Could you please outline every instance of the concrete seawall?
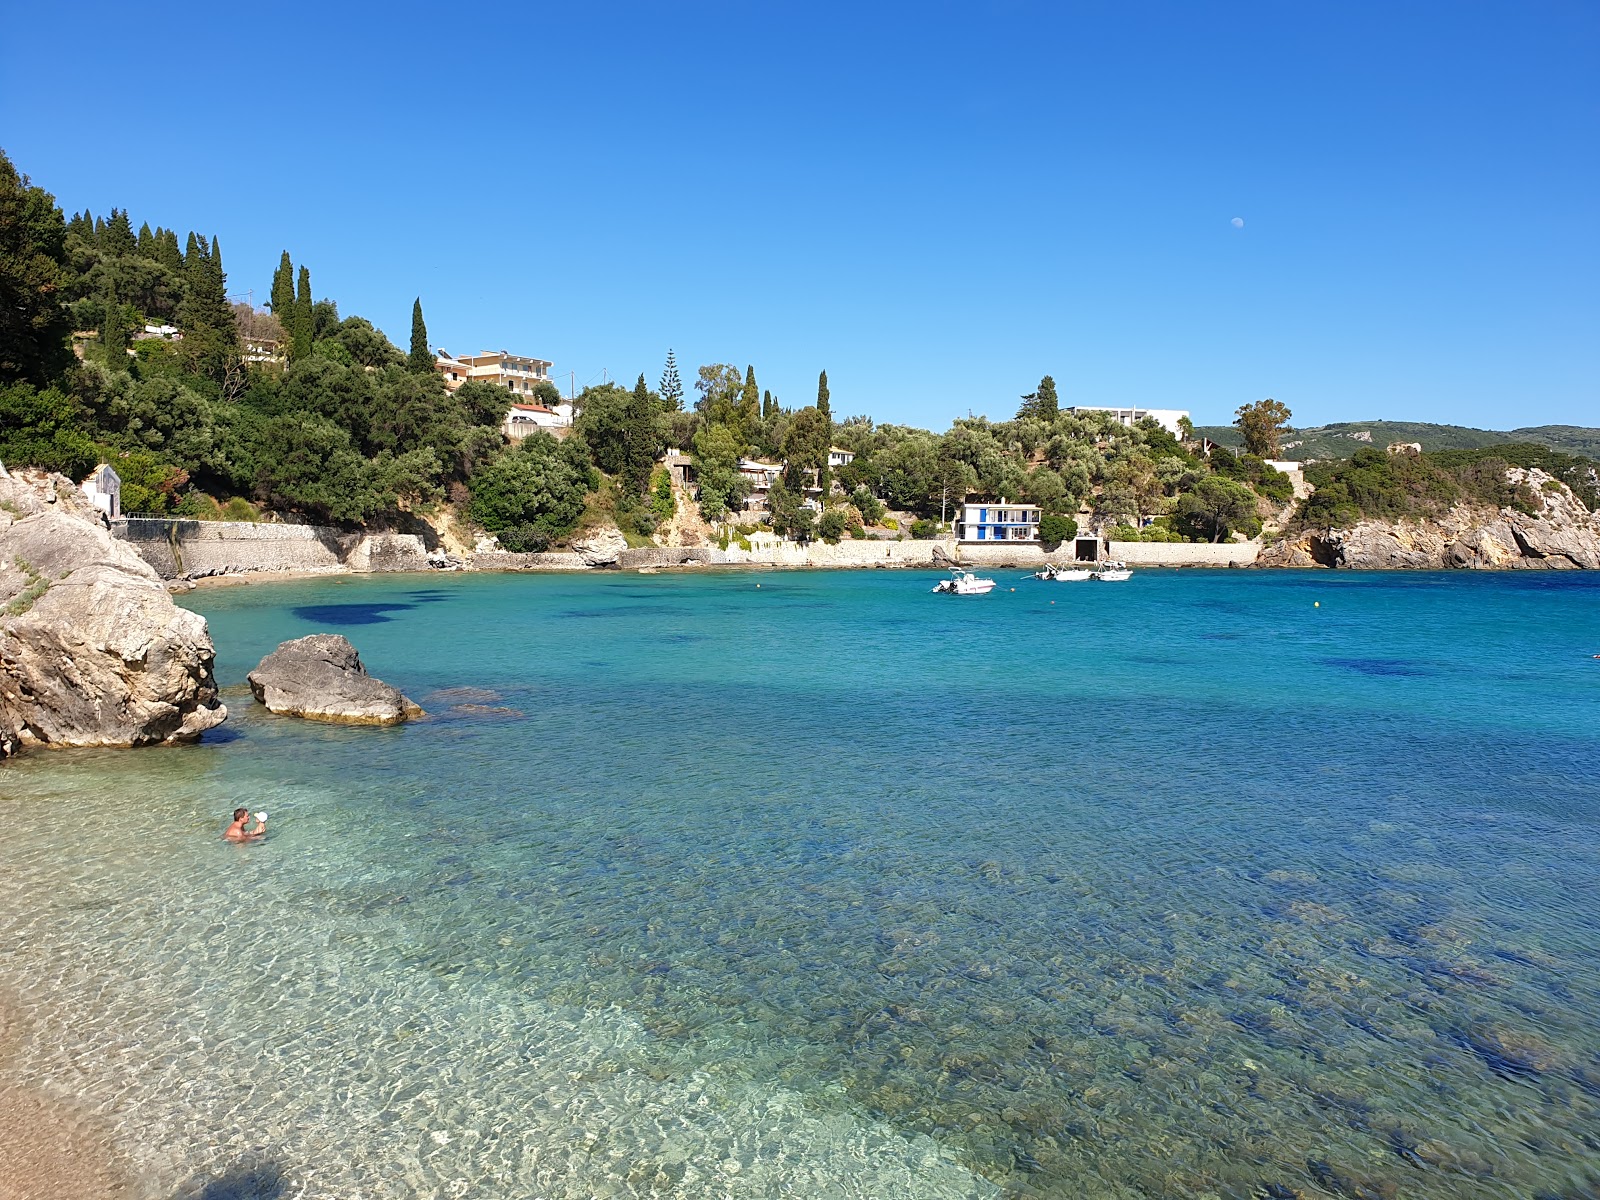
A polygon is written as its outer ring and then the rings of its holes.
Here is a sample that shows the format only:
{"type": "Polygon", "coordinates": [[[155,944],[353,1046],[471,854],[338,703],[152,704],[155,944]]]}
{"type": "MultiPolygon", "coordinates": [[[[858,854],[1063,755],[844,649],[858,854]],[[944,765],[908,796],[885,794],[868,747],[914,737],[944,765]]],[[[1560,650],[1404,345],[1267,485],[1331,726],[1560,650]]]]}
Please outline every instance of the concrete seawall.
{"type": "MultiPolygon", "coordinates": [[[[368,573],[428,570],[429,566],[422,540],[413,534],[347,532],[329,527],[167,519],[125,518],[112,523],[112,534],[128,542],[164,579],[190,579],[229,574],[286,573],[368,573]]],[[[622,551],[617,566],[623,569],[728,566],[856,569],[873,568],[943,568],[955,562],[976,569],[1020,568],[1034,571],[1047,563],[1071,560],[1071,545],[1049,550],[1037,545],[962,545],[948,539],[848,540],[832,545],[821,541],[802,545],[768,539],[750,547],[647,547],[622,551]]],[[[1225,566],[1254,563],[1260,549],[1259,542],[1219,544],[1112,542],[1105,556],[1139,566],[1225,566]]],[[[520,554],[495,551],[470,556],[469,568],[490,571],[588,569],[577,554],[567,551],[520,554]]]]}
{"type": "Polygon", "coordinates": [[[361,573],[428,569],[426,554],[420,538],[412,534],[359,534],[319,526],[200,521],[184,519],[122,518],[111,523],[112,534],[127,543],[166,580],[246,573],[361,573]]]}

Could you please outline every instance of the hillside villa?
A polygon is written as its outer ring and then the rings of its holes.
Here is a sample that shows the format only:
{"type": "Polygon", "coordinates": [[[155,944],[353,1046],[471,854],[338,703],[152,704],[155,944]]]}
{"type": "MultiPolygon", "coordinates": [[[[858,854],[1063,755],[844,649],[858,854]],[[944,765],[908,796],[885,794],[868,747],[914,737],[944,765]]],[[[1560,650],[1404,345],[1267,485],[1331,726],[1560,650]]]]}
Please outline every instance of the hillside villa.
{"type": "Polygon", "coordinates": [[[487,382],[501,386],[518,395],[531,396],[539,383],[550,382],[549,369],[553,364],[549,361],[527,356],[515,355],[503,350],[456,357],[441,347],[436,354],[435,367],[447,389],[453,392],[469,380],[487,382]]]}
{"type": "Polygon", "coordinates": [[[987,543],[1000,542],[1038,544],[1041,510],[1037,505],[1008,502],[1003,496],[997,504],[990,501],[965,502],[958,507],[954,528],[957,541],[967,543],[987,543]]]}
{"type": "Polygon", "coordinates": [[[1181,422],[1190,419],[1189,410],[1175,410],[1097,405],[1079,405],[1068,407],[1065,411],[1074,415],[1103,412],[1113,414],[1122,425],[1131,427],[1146,418],[1153,419],[1175,437],[1183,438],[1181,422]]]}

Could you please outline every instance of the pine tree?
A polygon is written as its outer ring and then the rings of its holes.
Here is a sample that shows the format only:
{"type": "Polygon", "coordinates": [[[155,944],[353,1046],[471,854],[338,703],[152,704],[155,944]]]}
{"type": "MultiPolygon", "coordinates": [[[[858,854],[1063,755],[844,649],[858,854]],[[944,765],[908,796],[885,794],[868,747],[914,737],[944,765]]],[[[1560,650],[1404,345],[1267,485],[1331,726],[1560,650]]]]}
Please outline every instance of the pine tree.
{"type": "Polygon", "coordinates": [[[139,256],[148,259],[154,258],[155,244],[155,239],[150,227],[147,222],[142,224],[138,234],[136,250],[139,256]]]}
{"type": "Polygon", "coordinates": [[[427,332],[419,297],[414,300],[410,346],[407,364],[409,370],[415,373],[424,375],[433,373],[435,358],[429,348],[427,332]]]}
{"type": "Polygon", "coordinates": [[[176,274],[181,274],[183,267],[182,252],[178,244],[175,231],[158,228],[156,235],[156,260],[176,274]]]}
{"type": "Polygon", "coordinates": [[[313,344],[313,321],[310,277],[308,267],[303,265],[299,267],[294,315],[293,334],[294,356],[298,359],[311,355],[313,344]]]}
{"type": "Polygon", "coordinates": [[[659,390],[662,401],[668,411],[681,411],[684,391],[673,349],[669,348],[664,371],[661,378],[659,390]]]}
{"type": "Polygon", "coordinates": [[[226,293],[226,281],[219,242],[191,232],[183,260],[184,297],[178,311],[178,322],[183,330],[183,353],[193,370],[222,384],[237,371],[239,350],[238,330],[226,293]]]}
{"type": "Polygon", "coordinates": [[[95,216],[93,225],[94,241],[97,246],[100,245],[105,229],[105,222],[101,217],[95,216]]]}
{"type": "Polygon", "coordinates": [[[102,253],[112,257],[122,257],[132,255],[136,249],[136,242],[126,210],[113,209],[111,217],[106,224],[101,244],[102,253]]]}
{"type": "Polygon", "coordinates": [[[289,332],[294,300],[294,280],[293,265],[289,254],[287,250],[281,253],[280,262],[273,275],[270,298],[270,309],[277,317],[286,334],[289,332]]]}

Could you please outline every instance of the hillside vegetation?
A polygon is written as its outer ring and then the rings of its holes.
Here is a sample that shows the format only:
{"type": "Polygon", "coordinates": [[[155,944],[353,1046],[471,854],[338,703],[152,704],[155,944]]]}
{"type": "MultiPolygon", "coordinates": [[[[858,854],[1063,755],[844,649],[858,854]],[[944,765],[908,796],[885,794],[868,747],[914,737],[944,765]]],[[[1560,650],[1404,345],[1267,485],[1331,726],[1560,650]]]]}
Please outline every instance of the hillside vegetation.
{"type": "MultiPolygon", "coordinates": [[[[1282,442],[1283,457],[1292,460],[1347,458],[1364,445],[1382,450],[1393,442],[1420,443],[1424,451],[1478,449],[1511,443],[1531,443],[1569,454],[1600,458],[1600,428],[1554,425],[1526,427],[1508,431],[1494,431],[1454,425],[1398,421],[1338,422],[1323,426],[1287,429],[1282,442]]],[[[1201,426],[1195,432],[1225,446],[1237,448],[1243,445],[1241,432],[1234,426],[1201,426]]]]}

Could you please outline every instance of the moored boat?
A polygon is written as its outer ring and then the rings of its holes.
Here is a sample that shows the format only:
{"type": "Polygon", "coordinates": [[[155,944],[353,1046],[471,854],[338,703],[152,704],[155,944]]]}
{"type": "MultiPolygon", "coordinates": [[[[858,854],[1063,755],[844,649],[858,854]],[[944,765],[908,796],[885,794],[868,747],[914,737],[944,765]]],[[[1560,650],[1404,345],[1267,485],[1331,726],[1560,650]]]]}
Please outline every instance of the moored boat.
{"type": "Polygon", "coordinates": [[[1091,577],[1096,580],[1108,582],[1115,582],[1128,580],[1132,573],[1125,563],[1113,560],[1106,560],[1093,572],[1091,577]]]}
{"type": "Polygon", "coordinates": [[[992,579],[980,578],[960,568],[952,568],[952,578],[941,581],[931,590],[935,593],[962,595],[984,595],[994,588],[996,582],[992,579]]]}
{"type": "Polygon", "coordinates": [[[1069,568],[1061,568],[1048,563],[1042,570],[1033,573],[1030,577],[1037,580],[1053,582],[1068,582],[1089,580],[1093,574],[1089,569],[1069,568]]]}

